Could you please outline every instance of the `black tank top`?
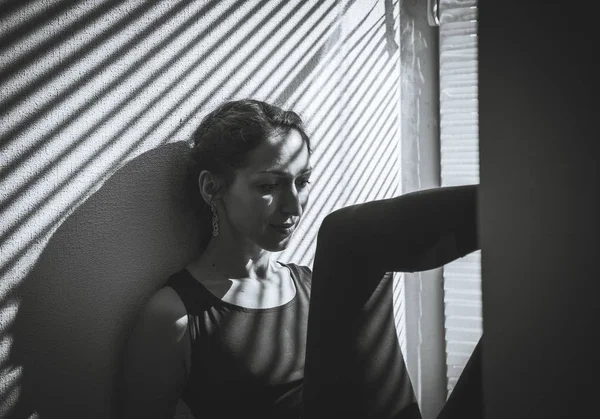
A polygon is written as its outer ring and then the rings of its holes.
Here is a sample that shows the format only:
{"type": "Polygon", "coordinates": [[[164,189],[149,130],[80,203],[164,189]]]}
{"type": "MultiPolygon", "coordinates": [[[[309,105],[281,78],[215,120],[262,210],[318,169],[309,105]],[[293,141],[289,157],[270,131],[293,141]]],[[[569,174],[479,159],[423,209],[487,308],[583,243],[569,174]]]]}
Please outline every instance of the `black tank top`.
{"type": "Polygon", "coordinates": [[[175,290],[183,302],[187,311],[191,342],[191,370],[181,397],[196,417],[206,419],[217,418],[221,419],[247,417],[268,418],[299,418],[302,412],[302,396],[310,289],[312,272],[308,267],[281,263],[289,269],[296,289],[296,294],[289,302],[277,307],[262,309],[246,308],[222,301],[211,293],[185,269],[172,275],[166,284],[175,290]]]}

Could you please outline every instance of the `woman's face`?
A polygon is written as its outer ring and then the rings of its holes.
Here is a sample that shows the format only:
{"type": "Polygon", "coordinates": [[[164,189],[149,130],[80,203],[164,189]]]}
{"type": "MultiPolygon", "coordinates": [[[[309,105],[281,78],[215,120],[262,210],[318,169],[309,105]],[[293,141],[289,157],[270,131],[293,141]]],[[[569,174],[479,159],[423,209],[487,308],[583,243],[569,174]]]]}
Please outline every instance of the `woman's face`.
{"type": "Polygon", "coordinates": [[[259,146],[248,154],[245,167],[239,170],[233,182],[221,197],[225,216],[220,218],[221,228],[227,228],[235,239],[254,245],[269,251],[280,251],[285,249],[302,215],[308,201],[309,189],[308,183],[312,169],[310,165],[308,148],[297,130],[292,129],[287,133],[276,134],[268,138],[259,146]]]}

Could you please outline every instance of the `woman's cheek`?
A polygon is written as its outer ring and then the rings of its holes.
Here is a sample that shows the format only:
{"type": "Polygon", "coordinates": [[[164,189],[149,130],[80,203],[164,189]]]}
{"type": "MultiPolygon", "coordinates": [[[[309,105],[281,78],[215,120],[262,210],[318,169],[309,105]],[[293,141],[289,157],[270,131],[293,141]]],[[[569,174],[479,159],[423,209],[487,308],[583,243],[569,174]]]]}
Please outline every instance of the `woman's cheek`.
{"type": "Polygon", "coordinates": [[[270,194],[268,195],[263,195],[260,200],[261,206],[263,206],[267,207],[272,205],[274,201],[274,196],[270,194]]]}
{"type": "Polygon", "coordinates": [[[310,195],[308,188],[306,189],[308,190],[303,191],[300,196],[301,204],[302,207],[304,211],[304,209],[307,205],[309,201],[310,195]]]}

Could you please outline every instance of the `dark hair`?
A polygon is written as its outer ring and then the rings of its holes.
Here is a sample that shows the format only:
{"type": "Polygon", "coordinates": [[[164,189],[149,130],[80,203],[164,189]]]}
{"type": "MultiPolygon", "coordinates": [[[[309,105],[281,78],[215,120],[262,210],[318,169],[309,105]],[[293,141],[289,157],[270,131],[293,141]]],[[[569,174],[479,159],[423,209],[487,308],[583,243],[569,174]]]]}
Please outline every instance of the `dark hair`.
{"type": "Polygon", "coordinates": [[[223,183],[222,187],[228,187],[233,181],[237,171],[244,166],[247,154],[261,144],[265,139],[274,134],[286,133],[293,129],[298,131],[311,153],[310,139],[306,133],[301,117],[295,112],[290,110],[285,110],[262,101],[251,99],[244,99],[224,103],[204,117],[200,124],[193,134],[193,144],[190,155],[187,177],[188,191],[191,203],[200,216],[210,213],[210,209],[199,194],[198,177],[202,170],[207,170],[222,179],[223,183]]]}

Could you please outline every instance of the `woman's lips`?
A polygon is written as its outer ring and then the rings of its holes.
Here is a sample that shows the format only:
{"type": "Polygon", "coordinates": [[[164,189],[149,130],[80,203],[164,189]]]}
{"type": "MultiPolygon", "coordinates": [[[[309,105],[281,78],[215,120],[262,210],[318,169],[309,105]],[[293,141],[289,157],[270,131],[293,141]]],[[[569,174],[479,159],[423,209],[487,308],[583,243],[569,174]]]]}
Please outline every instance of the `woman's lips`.
{"type": "Polygon", "coordinates": [[[291,223],[293,224],[283,224],[279,225],[271,224],[270,226],[276,231],[280,234],[285,235],[290,235],[294,230],[295,224],[291,223]]]}

